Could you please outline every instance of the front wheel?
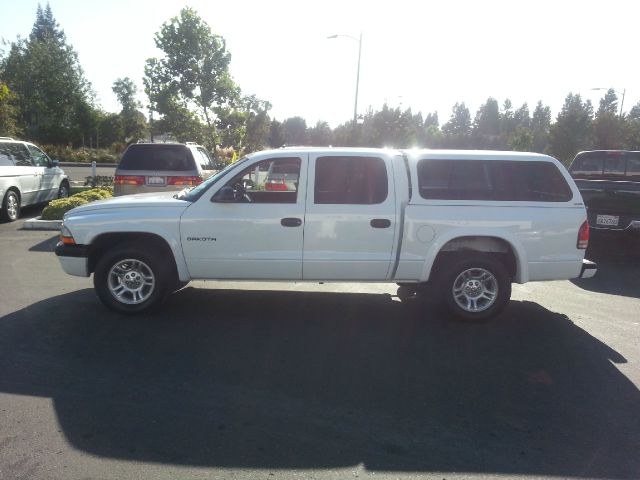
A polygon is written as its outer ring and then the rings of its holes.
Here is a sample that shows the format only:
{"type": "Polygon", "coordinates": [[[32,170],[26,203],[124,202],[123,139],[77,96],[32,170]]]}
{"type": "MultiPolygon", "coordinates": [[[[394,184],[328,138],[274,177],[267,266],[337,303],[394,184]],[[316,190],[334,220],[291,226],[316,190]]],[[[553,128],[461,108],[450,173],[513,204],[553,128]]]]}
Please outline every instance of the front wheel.
{"type": "Polygon", "coordinates": [[[163,298],[167,290],[168,273],[162,262],[154,255],[134,247],[121,247],[105,254],[97,263],[94,275],[94,287],[99,298],[106,306],[118,312],[127,314],[138,313],[149,309],[158,304],[163,298]]]}
{"type": "Polygon", "coordinates": [[[503,263],[494,257],[489,255],[479,253],[475,255],[470,255],[458,258],[450,265],[442,265],[442,272],[439,280],[442,299],[449,312],[459,319],[467,321],[484,321],[497,315],[506,305],[510,299],[511,293],[511,280],[503,263]]]}

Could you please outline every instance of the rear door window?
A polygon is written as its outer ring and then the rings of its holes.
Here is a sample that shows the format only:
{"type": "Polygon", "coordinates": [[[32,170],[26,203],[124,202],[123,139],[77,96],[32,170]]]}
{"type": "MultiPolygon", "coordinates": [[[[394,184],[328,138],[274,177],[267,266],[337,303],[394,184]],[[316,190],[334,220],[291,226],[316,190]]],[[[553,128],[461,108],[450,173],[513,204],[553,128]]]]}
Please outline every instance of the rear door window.
{"type": "Polygon", "coordinates": [[[117,169],[126,170],[179,171],[196,170],[193,157],[189,148],[182,145],[131,145],[126,151],[117,169]]]}
{"type": "Polygon", "coordinates": [[[380,204],[386,200],[388,193],[388,179],[384,159],[377,157],[341,156],[317,157],[315,164],[314,204],[380,204]]]}

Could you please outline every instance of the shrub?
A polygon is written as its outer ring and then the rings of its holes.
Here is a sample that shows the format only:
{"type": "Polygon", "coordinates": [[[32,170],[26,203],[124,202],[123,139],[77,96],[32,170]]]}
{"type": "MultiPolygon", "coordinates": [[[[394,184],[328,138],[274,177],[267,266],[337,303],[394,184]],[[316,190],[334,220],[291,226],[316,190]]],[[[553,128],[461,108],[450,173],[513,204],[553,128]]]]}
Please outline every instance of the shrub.
{"type": "Polygon", "coordinates": [[[97,200],[101,200],[109,197],[111,195],[107,195],[102,191],[93,189],[83,192],[74,195],[74,197],[83,198],[89,202],[97,200]]]}
{"type": "Polygon", "coordinates": [[[87,199],[75,196],[62,199],[52,200],[44,210],[43,210],[41,218],[44,220],[61,220],[66,212],[76,207],[89,203],[87,199]]]}
{"type": "Polygon", "coordinates": [[[117,163],[119,160],[119,153],[115,153],[109,149],[81,148],[75,149],[69,146],[49,145],[42,145],[42,149],[53,159],[63,162],[67,162],[90,163],[94,160],[99,163],[117,163]]]}
{"type": "Polygon", "coordinates": [[[44,220],[61,220],[66,212],[74,208],[88,203],[92,201],[105,199],[112,196],[112,189],[105,187],[101,187],[77,193],[67,198],[62,199],[52,200],[43,211],[41,218],[44,220]]]}
{"type": "Polygon", "coordinates": [[[100,187],[107,186],[112,186],[114,182],[114,176],[101,176],[99,175],[95,177],[91,176],[85,177],[84,186],[100,187]]]}

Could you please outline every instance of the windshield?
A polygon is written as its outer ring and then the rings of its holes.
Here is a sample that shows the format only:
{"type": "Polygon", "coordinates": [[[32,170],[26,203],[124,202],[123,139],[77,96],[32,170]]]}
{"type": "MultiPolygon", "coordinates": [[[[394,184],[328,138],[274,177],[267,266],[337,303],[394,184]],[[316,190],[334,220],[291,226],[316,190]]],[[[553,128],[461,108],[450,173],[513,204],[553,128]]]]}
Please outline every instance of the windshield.
{"type": "Polygon", "coordinates": [[[184,190],[175,196],[175,198],[192,202],[198,200],[204,193],[207,190],[213,185],[230,170],[236,166],[240,165],[247,161],[249,157],[244,157],[233,163],[231,163],[199,185],[187,191],[184,190]]]}

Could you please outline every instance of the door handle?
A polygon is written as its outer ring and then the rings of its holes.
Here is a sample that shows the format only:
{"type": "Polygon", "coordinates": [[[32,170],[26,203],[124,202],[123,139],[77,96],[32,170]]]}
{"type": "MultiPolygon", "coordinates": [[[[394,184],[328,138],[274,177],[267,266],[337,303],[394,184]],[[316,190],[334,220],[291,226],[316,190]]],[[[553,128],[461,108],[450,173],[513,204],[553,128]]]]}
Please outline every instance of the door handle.
{"type": "Polygon", "coordinates": [[[372,219],[370,223],[371,227],[376,228],[389,228],[392,222],[388,219],[372,219]]]}
{"type": "Polygon", "coordinates": [[[301,225],[302,224],[302,220],[300,218],[288,217],[286,218],[281,219],[281,225],[285,227],[297,227],[301,225]]]}

